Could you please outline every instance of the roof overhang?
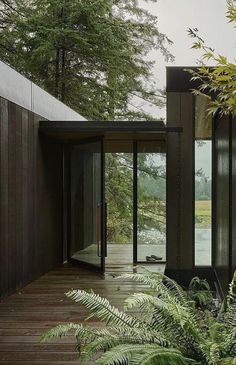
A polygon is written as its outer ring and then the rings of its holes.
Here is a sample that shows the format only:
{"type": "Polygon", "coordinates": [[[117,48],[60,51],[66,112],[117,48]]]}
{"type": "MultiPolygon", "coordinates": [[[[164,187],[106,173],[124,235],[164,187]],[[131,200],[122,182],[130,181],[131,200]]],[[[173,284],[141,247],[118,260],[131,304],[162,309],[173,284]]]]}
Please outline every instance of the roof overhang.
{"type": "Polygon", "coordinates": [[[163,121],[150,121],[146,122],[134,121],[131,122],[127,121],[110,122],[110,121],[103,122],[79,121],[41,121],[39,125],[39,133],[49,138],[66,142],[101,136],[108,140],[124,140],[131,139],[129,140],[158,139],[165,139],[166,133],[178,133],[182,132],[182,128],[174,127],[167,127],[163,121]]]}

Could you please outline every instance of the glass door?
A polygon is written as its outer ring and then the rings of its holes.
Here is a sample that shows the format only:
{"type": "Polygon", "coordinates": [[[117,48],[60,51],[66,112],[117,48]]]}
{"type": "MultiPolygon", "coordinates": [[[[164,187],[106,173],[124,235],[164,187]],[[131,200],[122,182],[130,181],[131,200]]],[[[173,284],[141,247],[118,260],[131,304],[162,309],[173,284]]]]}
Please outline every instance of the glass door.
{"type": "Polygon", "coordinates": [[[106,223],[104,197],[104,162],[103,139],[96,140],[84,141],[71,147],[70,160],[70,232],[69,257],[70,261],[74,261],[91,266],[103,272],[105,267],[106,241],[105,229],[106,223]]]}
{"type": "Polygon", "coordinates": [[[138,141],[137,146],[137,189],[136,193],[137,205],[136,217],[137,221],[137,237],[136,235],[137,245],[136,257],[138,263],[160,263],[166,261],[166,144],[165,140],[157,140],[155,141],[138,141]]]}

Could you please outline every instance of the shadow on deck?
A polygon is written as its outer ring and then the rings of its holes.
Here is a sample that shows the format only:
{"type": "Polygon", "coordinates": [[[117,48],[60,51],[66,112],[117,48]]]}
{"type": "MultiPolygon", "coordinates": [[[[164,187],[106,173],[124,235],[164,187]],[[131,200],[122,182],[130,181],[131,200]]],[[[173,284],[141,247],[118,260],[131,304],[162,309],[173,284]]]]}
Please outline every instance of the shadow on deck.
{"type": "MultiPolygon", "coordinates": [[[[114,278],[122,272],[133,271],[132,266],[120,266],[110,267],[104,276],[81,268],[65,265],[52,271],[25,287],[19,292],[8,297],[0,303],[0,364],[11,365],[16,364],[35,365],[40,364],[49,365],[78,364],[78,355],[75,348],[76,344],[74,337],[70,336],[64,338],[47,344],[39,344],[40,336],[48,329],[60,323],[75,322],[83,322],[87,312],[85,308],[73,302],[65,297],[64,293],[70,289],[81,289],[88,290],[91,288],[97,293],[108,298],[114,306],[122,308],[124,300],[130,292],[139,290],[142,286],[132,282],[123,282],[114,278]]],[[[164,272],[164,264],[159,264],[150,266],[153,271],[164,272]]],[[[91,319],[88,324],[95,325],[100,325],[96,319],[91,319]]]]}

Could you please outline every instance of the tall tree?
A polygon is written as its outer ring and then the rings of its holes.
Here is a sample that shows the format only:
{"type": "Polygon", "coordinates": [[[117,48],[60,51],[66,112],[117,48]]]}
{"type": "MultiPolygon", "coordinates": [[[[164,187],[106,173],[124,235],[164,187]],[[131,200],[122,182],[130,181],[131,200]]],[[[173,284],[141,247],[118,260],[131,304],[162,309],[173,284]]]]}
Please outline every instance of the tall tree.
{"type": "MultiPolygon", "coordinates": [[[[157,17],[140,7],[137,0],[0,0],[0,58],[37,83],[52,94],[89,119],[99,120],[134,119],[142,119],[151,118],[141,109],[137,108],[133,99],[140,98],[158,106],[163,103],[162,96],[152,81],[152,69],[154,62],[148,60],[147,56],[150,50],[159,49],[165,58],[169,61],[173,58],[167,48],[171,42],[166,35],[160,32],[157,25],[157,17]]],[[[145,0],[153,3],[157,0],[145,0]]]]}

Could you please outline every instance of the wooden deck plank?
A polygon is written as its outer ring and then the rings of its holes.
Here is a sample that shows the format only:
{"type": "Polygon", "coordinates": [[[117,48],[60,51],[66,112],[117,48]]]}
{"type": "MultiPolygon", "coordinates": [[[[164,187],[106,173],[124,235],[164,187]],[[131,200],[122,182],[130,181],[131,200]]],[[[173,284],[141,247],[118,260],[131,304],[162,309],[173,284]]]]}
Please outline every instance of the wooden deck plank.
{"type": "MultiPolygon", "coordinates": [[[[84,307],[73,302],[65,297],[64,293],[72,288],[89,290],[91,288],[102,296],[106,296],[112,303],[122,309],[124,299],[130,293],[146,287],[129,281],[123,281],[115,277],[122,272],[131,271],[130,267],[125,266],[117,268],[115,267],[110,267],[108,272],[103,276],[97,273],[81,268],[65,265],[54,270],[28,285],[19,292],[14,294],[0,302],[0,364],[9,365],[19,365],[23,364],[28,365],[71,365],[78,364],[78,354],[76,351],[76,343],[74,337],[70,336],[45,344],[40,343],[40,336],[48,329],[60,323],[73,322],[83,322],[88,312],[84,307]]],[[[104,326],[94,318],[85,323],[89,326],[104,326]]],[[[164,272],[164,265],[160,265],[156,267],[158,271],[164,272]]],[[[92,365],[93,361],[89,363],[85,365],[92,365]]]]}

